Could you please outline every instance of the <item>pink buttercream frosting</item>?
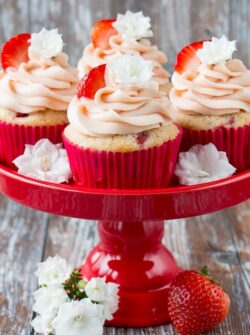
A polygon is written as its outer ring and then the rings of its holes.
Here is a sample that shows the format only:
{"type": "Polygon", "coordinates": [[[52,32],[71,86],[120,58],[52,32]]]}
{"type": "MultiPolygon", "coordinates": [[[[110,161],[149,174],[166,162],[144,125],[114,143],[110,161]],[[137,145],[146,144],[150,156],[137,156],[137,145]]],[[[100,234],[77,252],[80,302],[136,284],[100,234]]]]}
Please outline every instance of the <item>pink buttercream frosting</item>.
{"type": "Polygon", "coordinates": [[[198,114],[209,115],[223,115],[237,113],[241,111],[246,112],[250,112],[250,69],[249,71],[239,59],[233,59],[228,61],[219,63],[214,65],[209,65],[202,62],[197,71],[192,72],[186,71],[181,74],[174,72],[172,79],[173,87],[170,92],[170,99],[172,103],[171,109],[173,113],[182,113],[192,115],[198,114]]]}
{"type": "Polygon", "coordinates": [[[73,127],[83,134],[96,137],[121,134],[120,135],[136,133],[160,127],[162,125],[171,122],[168,115],[168,111],[170,103],[169,99],[163,93],[158,90],[158,83],[153,83],[151,88],[144,88],[134,87],[120,88],[114,81],[111,75],[106,73],[106,82],[107,86],[97,91],[94,99],[90,99],[83,97],[79,99],[75,96],[68,107],[68,118],[73,127]]]}
{"type": "Polygon", "coordinates": [[[168,83],[169,73],[163,68],[162,64],[167,63],[167,58],[165,54],[161,51],[147,39],[133,40],[123,40],[120,35],[114,35],[109,38],[110,49],[106,49],[94,48],[92,43],[86,46],[83,53],[83,57],[79,60],[78,67],[80,77],[82,77],[87,73],[93,68],[100,65],[108,62],[119,56],[129,53],[136,54],[142,56],[146,60],[150,60],[154,62],[154,71],[155,79],[159,85],[164,85],[168,83]]]}
{"type": "Polygon", "coordinates": [[[68,61],[68,57],[65,53],[61,53],[57,56],[49,59],[41,57],[29,51],[29,61],[20,65],[18,69],[13,68],[11,67],[7,69],[7,72],[2,74],[0,81],[0,107],[8,109],[17,112],[27,114],[48,109],[61,111],[65,110],[66,112],[69,103],[75,94],[78,80],[77,69],[69,66],[68,61]]]}

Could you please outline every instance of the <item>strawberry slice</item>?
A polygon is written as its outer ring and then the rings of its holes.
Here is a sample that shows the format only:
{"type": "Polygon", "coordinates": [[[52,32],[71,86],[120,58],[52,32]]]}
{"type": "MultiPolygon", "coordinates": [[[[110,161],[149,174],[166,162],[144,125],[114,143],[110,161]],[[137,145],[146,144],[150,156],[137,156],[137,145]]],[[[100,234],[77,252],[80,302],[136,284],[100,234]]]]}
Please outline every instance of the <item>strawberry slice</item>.
{"type": "Polygon", "coordinates": [[[77,96],[80,100],[81,97],[91,98],[89,99],[94,99],[95,95],[95,93],[106,85],[105,81],[105,77],[106,63],[101,65],[94,68],[87,74],[82,78],[78,85],[77,92],[77,96]]]}
{"type": "Polygon", "coordinates": [[[105,19],[107,20],[102,20],[97,22],[93,27],[91,31],[91,39],[93,44],[95,48],[108,49],[110,48],[109,42],[109,38],[113,35],[114,35],[118,34],[117,30],[113,27],[112,23],[116,21],[115,19],[105,19]]]}
{"type": "Polygon", "coordinates": [[[21,63],[26,62],[29,60],[28,53],[28,49],[30,45],[29,41],[31,37],[31,35],[27,33],[23,33],[18,35],[17,35],[8,40],[3,46],[2,49],[1,58],[2,68],[3,68],[5,72],[7,68],[11,66],[12,67],[18,68],[21,63]]]}
{"type": "Polygon", "coordinates": [[[183,48],[178,54],[176,58],[175,66],[174,67],[175,71],[176,71],[181,74],[182,73],[186,70],[191,71],[195,69],[199,66],[200,62],[200,61],[196,53],[197,51],[198,50],[202,48],[205,41],[199,41],[191,44],[183,48]]]}

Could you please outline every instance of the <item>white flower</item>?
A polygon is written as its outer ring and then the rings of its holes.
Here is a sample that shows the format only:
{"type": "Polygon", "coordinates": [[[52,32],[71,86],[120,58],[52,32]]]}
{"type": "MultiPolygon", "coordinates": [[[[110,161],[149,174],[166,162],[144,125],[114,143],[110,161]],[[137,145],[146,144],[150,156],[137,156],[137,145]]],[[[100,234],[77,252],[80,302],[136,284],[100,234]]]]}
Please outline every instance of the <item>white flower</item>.
{"type": "Polygon", "coordinates": [[[151,26],[150,19],[149,17],[145,17],[142,12],[140,12],[134,13],[128,10],[124,15],[120,14],[119,13],[116,20],[113,24],[114,28],[119,32],[124,39],[131,39],[136,40],[140,39],[144,37],[149,37],[153,36],[153,32],[150,30],[151,26]]]}
{"type": "Polygon", "coordinates": [[[113,314],[118,310],[119,302],[119,297],[118,293],[119,287],[117,284],[113,283],[107,283],[107,298],[104,302],[103,300],[104,310],[104,316],[105,320],[112,320],[113,318],[113,314]]]}
{"type": "Polygon", "coordinates": [[[189,151],[185,152],[181,152],[179,155],[179,161],[176,166],[175,173],[178,177],[181,184],[184,185],[191,185],[209,182],[225,178],[230,176],[237,170],[229,162],[225,152],[219,151],[217,149],[212,143],[206,145],[202,145],[198,144],[193,146],[189,151]]]}
{"type": "Polygon", "coordinates": [[[96,302],[100,302],[105,300],[107,296],[107,289],[106,278],[104,277],[102,278],[93,278],[87,283],[85,287],[85,291],[87,295],[91,300],[96,302]]]}
{"type": "Polygon", "coordinates": [[[108,70],[112,72],[118,85],[122,87],[127,86],[148,87],[152,82],[153,72],[153,62],[144,60],[140,55],[125,54],[116,58],[108,64],[108,70]]]}
{"type": "Polygon", "coordinates": [[[96,304],[92,303],[90,299],[87,298],[80,301],[74,301],[67,303],[63,304],[59,309],[57,317],[54,319],[53,324],[56,334],[57,335],[103,335],[103,319],[100,318],[100,310],[103,306],[96,304]]]}
{"type": "Polygon", "coordinates": [[[233,52],[238,49],[236,49],[236,41],[229,41],[225,35],[222,36],[222,37],[218,39],[214,37],[213,37],[211,41],[205,41],[203,44],[203,48],[202,48],[197,51],[197,54],[201,62],[208,64],[217,64],[217,63],[226,61],[232,58],[232,56],[233,52]]]}
{"type": "Polygon", "coordinates": [[[39,33],[32,33],[31,36],[29,50],[40,56],[47,58],[51,58],[56,56],[60,53],[62,52],[64,43],[63,45],[62,35],[58,33],[58,29],[46,30],[48,29],[43,28],[39,33]]]}
{"type": "Polygon", "coordinates": [[[65,149],[63,149],[61,144],[54,145],[47,139],[41,139],[34,145],[25,145],[25,149],[24,154],[16,158],[13,162],[18,168],[18,173],[33,178],[51,182],[56,183],[60,183],[67,182],[71,177],[71,172],[67,154],[65,149]]]}
{"type": "Polygon", "coordinates": [[[118,285],[114,283],[106,283],[106,278],[104,277],[102,278],[92,278],[87,284],[85,288],[85,291],[87,295],[92,301],[97,302],[103,305],[104,307],[104,319],[107,320],[112,320],[113,318],[113,314],[117,311],[118,307],[119,300],[118,293],[118,285]]]}
{"type": "Polygon", "coordinates": [[[59,307],[66,302],[69,301],[69,298],[63,287],[56,284],[52,284],[54,285],[50,285],[47,287],[43,287],[34,292],[35,303],[33,307],[33,310],[37,313],[41,314],[42,317],[46,317],[48,320],[49,318],[53,319],[57,314],[59,307]]]}
{"type": "Polygon", "coordinates": [[[35,331],[35,332],[45,334],[43,335],[55,334],[54,331],[54,329],[52,325],[52,319],[40,316],[37,316],[32,320],[31,325],[35,331]]]}
{"type": "Polygon", "coordinates": [[[70,274],[70,269],[69,269],[65,260],[58,256],[54,256],[56,257],[50,257],[44,262],[38,263],[38,270],[34,273],[38,277],[38,281],[39,285],[50,285],[55,284],[59,285],[63,283],[64,283],[65,280],[69,278],[70,274]]]}

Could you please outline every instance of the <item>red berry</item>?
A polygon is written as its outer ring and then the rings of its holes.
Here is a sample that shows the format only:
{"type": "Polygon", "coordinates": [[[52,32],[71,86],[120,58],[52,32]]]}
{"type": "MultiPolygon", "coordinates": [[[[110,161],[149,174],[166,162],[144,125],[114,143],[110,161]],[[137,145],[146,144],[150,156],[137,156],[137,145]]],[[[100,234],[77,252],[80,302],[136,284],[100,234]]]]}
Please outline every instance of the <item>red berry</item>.
{"type": "Polygon", "coordinates": [[[168,304],[168,311],[172,322],[178,332],[182,335],[195,335],[206,332],[223,321],[226,317],[228,313],[230,305],[230,299],[227,293],[216,283],[212,279],[212,278],[192,270],[188,271],[184,271],[177,276],[173,282],[170,289],[168,304]]]}
{"type": "Polygon", "coordinates": [[[198,49],[199,51],[203,46],[204,41],[198,41],[200,42],[195,42],[185,47],[178,53],[175,64],[174,69],[180,74],[186,70],[190,70],[191,71],[199,66],[200,62],[200,61],[196,53],[198,49]]]}
{"type": "Polygon", "coordinates": [[[137,134],[136,135],[136,140],[139,145],[143,145],[149,136],[147,132],[146,131],[142,131],[144,132],[141,132],[137,134]]]}
{"type": "Polygon", "coordinates": [[[105,81],[105,77],[106,64],[101,65],[94,68],[87,74],[82,78],[78,85],[77,92],[77,97],[79,98],[84,97],[92,99],[94,99],[95,95],[95,93],[106,85],[105,81]]]}
{"type": "Polygon", "coordinates": [[[29,41],[31,37],[31,35],[27,33],[22,33],[9,39],[3,46],[2,48],[1,59],[2,67],[5,71],[9,66],[13,67],[18,68],[20,64],[28,61],[29,60],[28,53],[28,49],[30,45],[29,41]]]}
{"type": "Polygon", "coordinates": [[[105,19],[107,20],[102,20],[97,22],[93,27],[91,31],[91,39],[93,44],[95,48],[109,49],[110,47],[109,42],[109,38],[113,35],[114,35],[118,34],[117,30],[113,27],[112,23],[116,21],[115,19],[105,19]]]}

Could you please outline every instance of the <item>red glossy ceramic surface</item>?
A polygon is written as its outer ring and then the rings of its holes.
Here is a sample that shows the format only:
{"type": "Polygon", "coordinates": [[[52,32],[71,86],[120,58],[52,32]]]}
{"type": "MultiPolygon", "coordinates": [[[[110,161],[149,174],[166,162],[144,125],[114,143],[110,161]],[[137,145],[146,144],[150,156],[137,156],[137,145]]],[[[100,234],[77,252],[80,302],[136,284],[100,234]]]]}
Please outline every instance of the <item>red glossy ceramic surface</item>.
{"type": "Polygon", "coordinates": [[[195,216],[215,211],[232,206],[245,200],[250,197],[250,170],[219,181],[192,186],[181,186],[157,189],[137,190],[116,190],[84,189],[76,185],[60,185],[36,180],[19,175],[15,172],[0,165],[0,192],[14,200],[32,208],[60,215],[89,219],[117,221],[160,220],[195,216]]]}
{"type": "Polygon", "coordinates": [[[120,307],[112,322],[106,323],[110,325],[140,327],[150,326],[167,323],[169,319],[167,308],[168,293],[171,282],[180,270],[176,264],[174,259],[170,252],[163,246],[162,241],[164,230],[164,221],[127,222],[101,221],[99,225],[100,242],[90,254],[82,267],[82,272],[83,276],[88,278],[106,276],[108,281],[119,283],[120,287],[120,307]]]}
{"type": "Polygon", "coordinates": [[[75,185],[58,185],[35,180],[21,176],[9,169],[0,166],[0,191],[7,196],[27,206],[52,213],[80,218],[101,220],[99,224],[100,242],[88,256],[82,268],[82,277],[106,276],[109,281],[120,283],[120,305],[114,319],[108,325],[138,327],[158,325],[169,321],[167,306],[168,290],[172,280],[180,270],[168,250],[161,243],[164,228],[162,219],[180,218],[198,215],[222,209],[248,199],[250,195],[250,170],[229,178],[215,182],[189,187],[172,187],[164,189],[142,190],[103,190],[83,189],[75,185]]]}

